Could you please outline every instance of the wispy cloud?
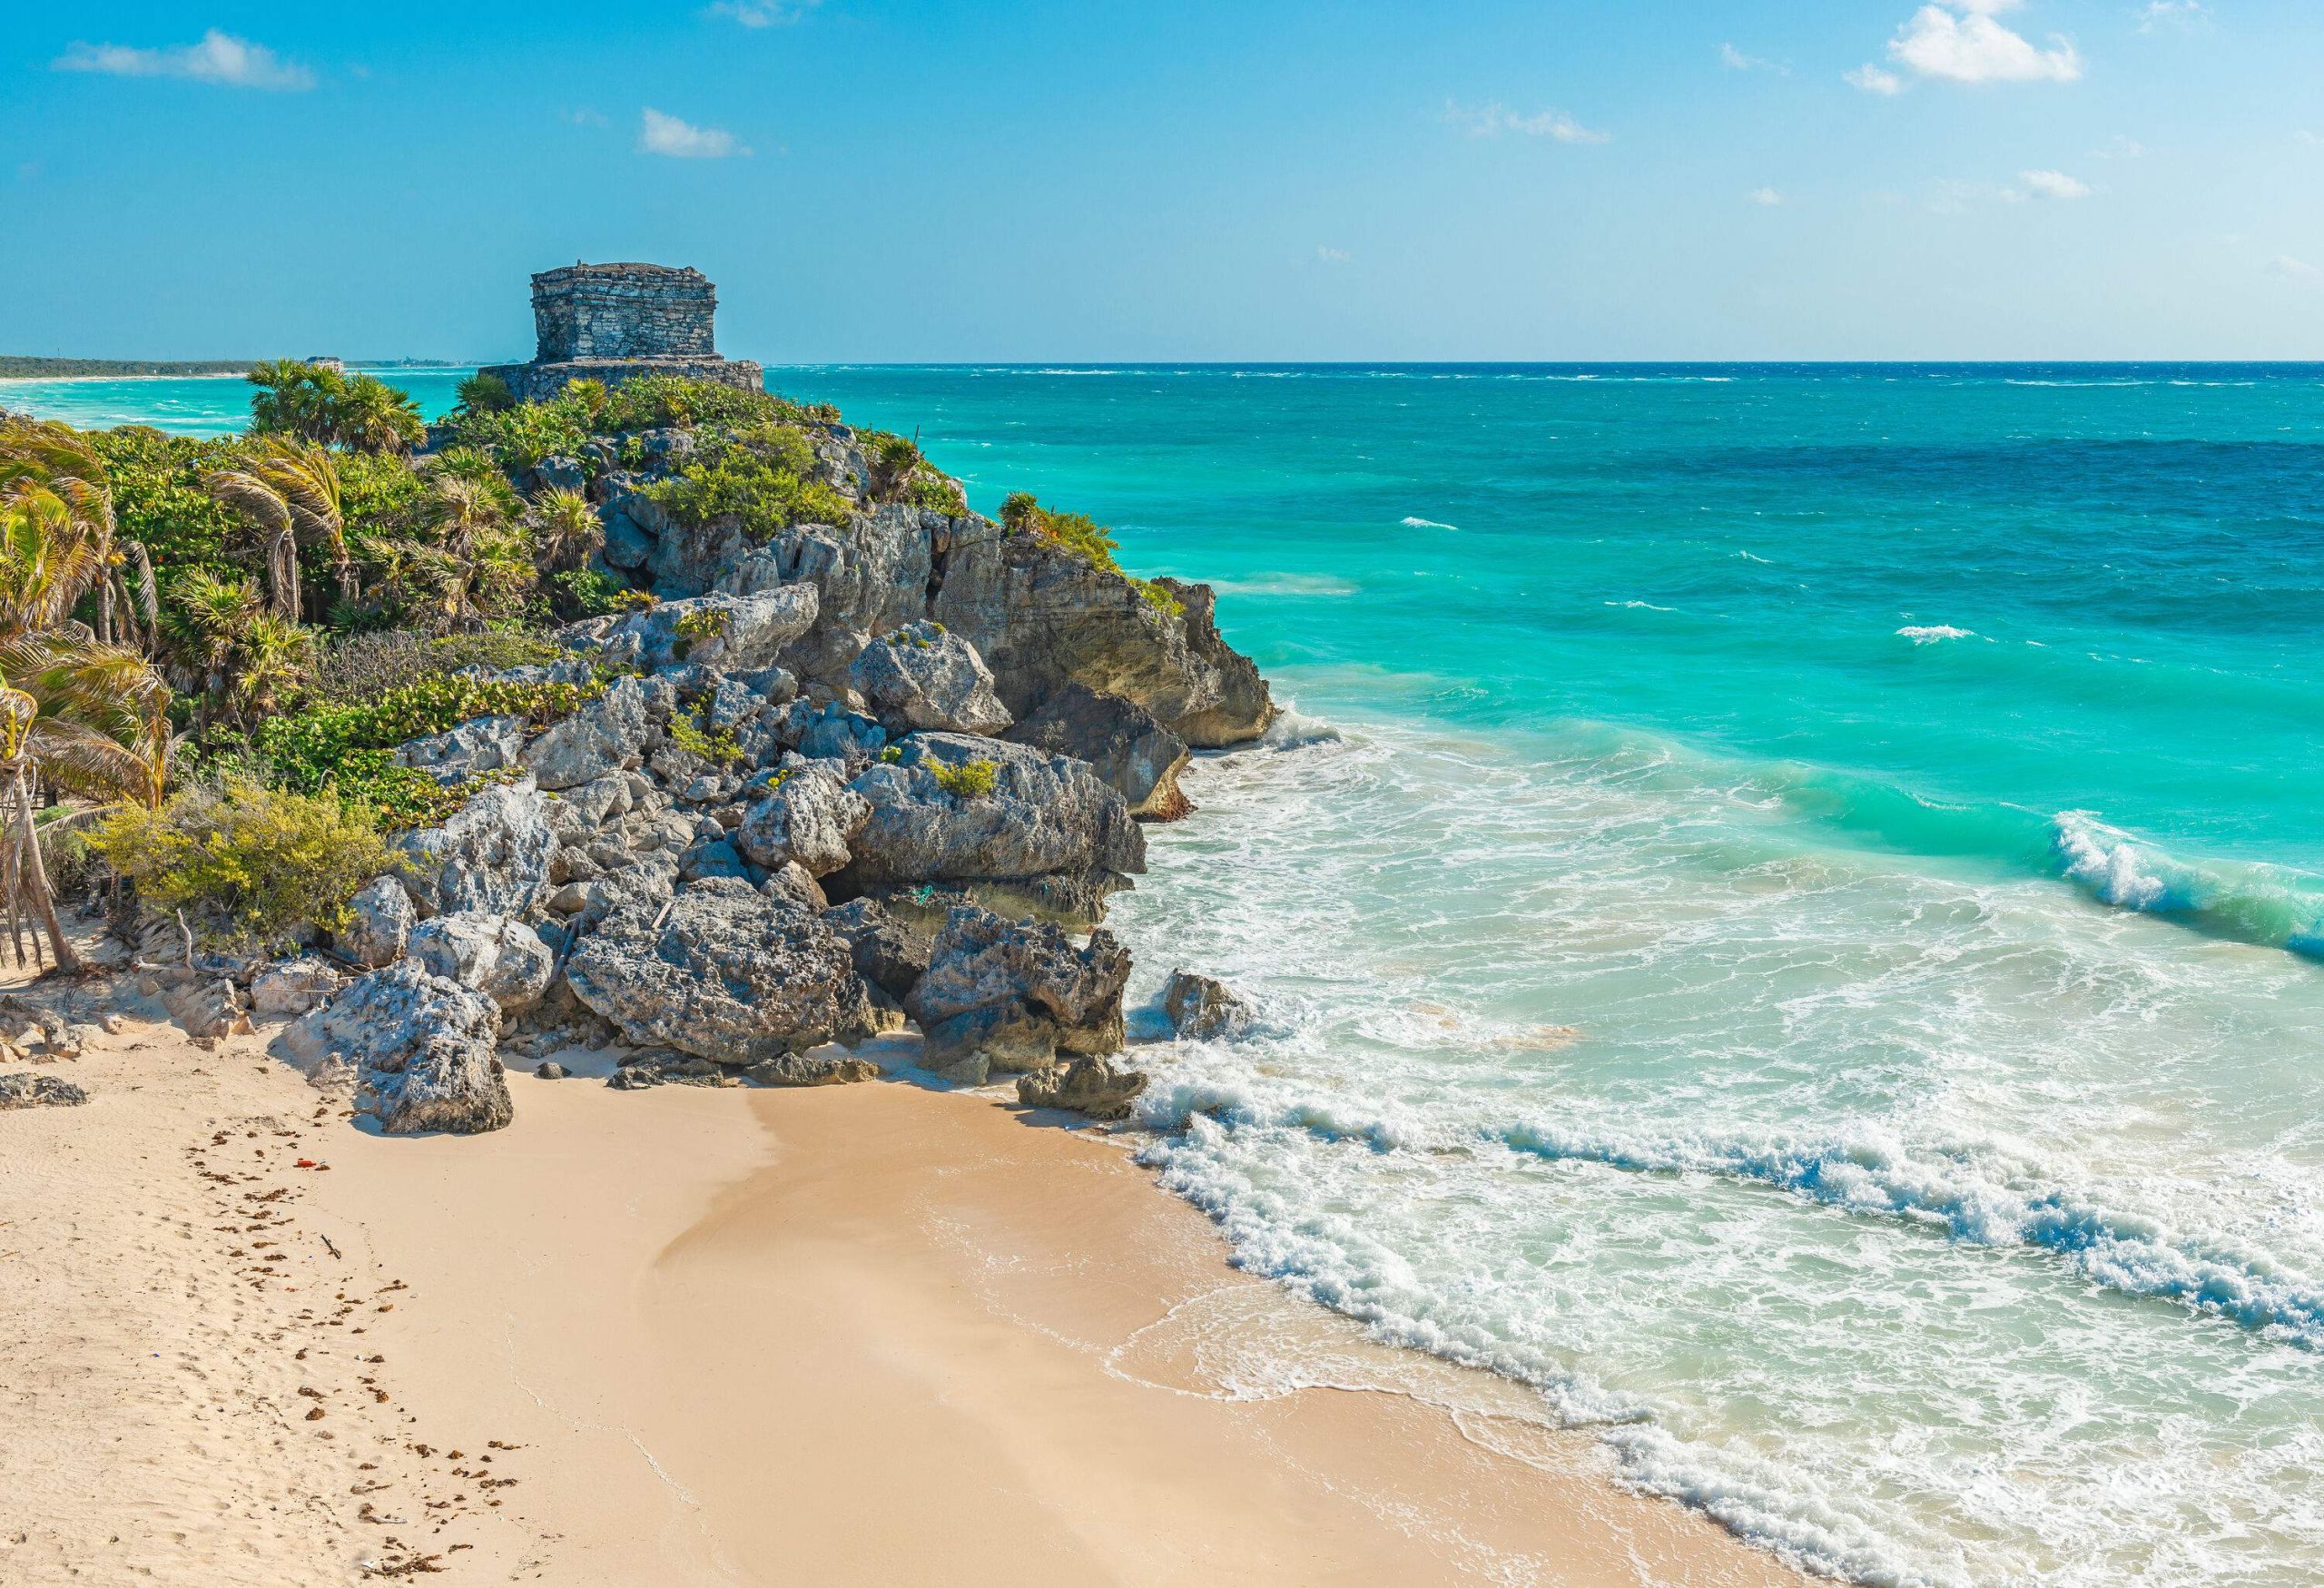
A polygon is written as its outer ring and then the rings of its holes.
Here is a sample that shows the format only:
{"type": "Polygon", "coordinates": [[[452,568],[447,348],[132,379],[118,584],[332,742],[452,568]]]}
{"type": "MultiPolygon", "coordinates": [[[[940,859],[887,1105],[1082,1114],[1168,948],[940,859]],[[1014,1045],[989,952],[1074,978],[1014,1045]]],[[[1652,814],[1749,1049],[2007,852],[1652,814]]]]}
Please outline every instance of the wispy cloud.
{"type": "Polygon", "coordinates": [[[582,106],[559,110],[558,118],[570,125],[602,128],[610,124],[604,113],[591,107],[582,106]]]}
{"type": "MultiPolygon", "coordinates": [[[[2039,82],[2073,83],[2083,75],[2083,61],[2071,41],[2053,35],[2044,49],[1995,19],[1999,14],[2016,9],[2023,0],[1943,0],[1919,7],[1891,40],[1886,53],[1892,62],[1915,76],[1970,84],[2039,82]]],[[[1904,84],[1896,74],[1868,64],[1846,75],[1851,83],[1872,93],[1896,94],[1904,84]]]]}
{"type": "Polygon", "coordinates": [[[705,11],[707,15],[734,21],[745,27],[755,29],[798,22],[816,7],[822,0],[793,0],[789,3],[776,3],[773,0],[717,0],[705,11]]]}
{"type": "Polygon", "coordinates": [[[1747,196],[1751,202],[1761,206],[1773,207],[1781,205],[1784,202],[1783,195],[1771,186],[1762,186],[1750,191],[1747,196]]]}
{"type": "Polygon", "coordinates": [[[1730,42],[1722,42],[1718,48],[1721,65],[1729,70],[1743,71],[1766,70],[1787,75],[1787,68],[1775,60],[1748,54],[1730,42]]]}
{"type": "Polygon", "coordinates": [[[1324,245],[1318,245],[1315,251],[1317,261],[1327,263],[1339,263],[1347,261],[1353,257],[1349,252],[1324,245]]]}
{"type": "Polygon", "coordinates": [[[2139,10],[2138,32],[2152,33],[2163,28],[2189,29],[2206,23],[2211,19],[2211,7],[2204,0],[2151,0],[2139,10]]]}
{"type": "Polygon", "coordinates": [[[194,44],[162,48],[145,48],[110,44],[74,43],[53,65],[59,70],[134,77],[180,78],[223,86],[271,91],[306,91],[315,86],[315,76],[307,67],[282,59],[268,48],[212,28],[194,44]]]}
{"type": "Polygon", "coordinates": [[[2031,169],[2020,173],[2021,192],[2008,196],[2019,196],[2048,201],[2074,201],[2090,197],[2093,191],[2088,184],[2064,173],[2052,169],[2031,169]]]}
{"type": "Polygon", "coordinates": [[[1499,102],[1472,108],[1448,100],[1443,120],[1463,128],[1472,138],[1490,138],[1511,134],[1550,138],[1561,143],[1581,144],[1600,144],[1611,142],[1611,134],[1586,127],[1564,112],[1548,108],[1528,115],[1515,113],[1499,102]]]}
{"type": "Polygon", "coordinates": [[[2314,290],[2324,291],[2324,268],[2290,255],[2276,255],[2268,261],[2267,268],[2270,274],[2314,290]]]}
{"type": "Polygon", "coordinates": [[[698,126],[650,107],[644,109],[638,147],[644,153],[675,158],[719,158],[750,154],[751,149],[741,144],[731,132],[698,126]]]}
{"type": "Polygon", "coordinates": [[[2147,147],[2138,141],[2126,135],[2118,134],[2106,144],[2093,152],[2092,157],[2102,160],[2135,160],[2143,158],[2148,152],[2147,147]]]}

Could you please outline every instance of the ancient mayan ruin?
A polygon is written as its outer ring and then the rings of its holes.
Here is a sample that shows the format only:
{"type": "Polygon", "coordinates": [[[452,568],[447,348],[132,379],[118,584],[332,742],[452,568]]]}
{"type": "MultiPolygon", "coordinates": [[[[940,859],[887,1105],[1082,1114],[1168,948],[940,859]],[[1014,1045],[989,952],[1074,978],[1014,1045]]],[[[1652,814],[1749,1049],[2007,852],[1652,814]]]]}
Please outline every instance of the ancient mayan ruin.
{"type": "Polygon", "coordinates": [[[763,390],[763,370],[756,362],[723,359],[715,350],[714,324],[717,295],[714,284],[697,270],[641,263],[576,264],[536,273],[531,280],[537,352],[531,364],[491,366],[485,372],[500,375],[520,400],[549,399],[574,379],[593,378],[611,385],[638,374],[665,373],[717,381],[752,390],[763,390]]]}

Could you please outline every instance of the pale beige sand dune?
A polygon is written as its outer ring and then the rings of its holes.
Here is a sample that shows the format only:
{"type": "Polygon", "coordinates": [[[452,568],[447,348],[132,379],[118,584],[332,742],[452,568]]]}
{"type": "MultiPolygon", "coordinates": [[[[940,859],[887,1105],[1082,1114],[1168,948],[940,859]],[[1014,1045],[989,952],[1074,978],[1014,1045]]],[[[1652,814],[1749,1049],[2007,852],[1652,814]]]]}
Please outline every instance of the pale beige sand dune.
{"type": "Polygon", "coordinates": [[[1543,1427],[1523,1391],[1365,1341],[1351,1326],[1231,1269],[1209,1224],[1153,1186],[1120,1145],[1034,1121],[998,1100],[889,1082],[789,1093],[671,1088],[643,1094],[516,1075],[517,1124],[489,1138],[385,1140],[360,1135],[246,1037],[211,1055],[154,1025],[48,1068],[91,1089],[88,1107],[0,1115],[0,1583],[324,1583],[426,1554],[446,1582],[613,1584],[1777,1584],[1798,1580],[1692,1514],[1616,1490],[1594,1445],[1543,1427]]]}

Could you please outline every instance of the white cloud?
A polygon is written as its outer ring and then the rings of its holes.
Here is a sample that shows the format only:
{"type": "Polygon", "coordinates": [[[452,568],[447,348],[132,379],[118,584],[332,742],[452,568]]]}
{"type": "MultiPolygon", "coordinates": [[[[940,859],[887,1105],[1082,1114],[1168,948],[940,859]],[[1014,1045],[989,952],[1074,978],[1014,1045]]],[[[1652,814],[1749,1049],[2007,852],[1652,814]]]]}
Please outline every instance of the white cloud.
{"type": "Polygon", "coordinates": [[[2142,159],[2149,151],[2139,141],[2119,133],[2107,144],[2093,152],[2093,158],[2132,160],[2142,159]]]}
{"type": "Polygon", "coordinates": [[[1346,262],[1352,256],[1349,252],[1323,245],[1318,245],[1315,252],[1316,258],[1322,262],[1330,263],[1346,262]]]}
{"type": "Polygon", "coordinates": [[[750,149],[738,143],[733,133],[694,125],[650,107],[644,109],[638,148],[645,153],[677,158],[718,158],[750,154],[750,149]]]}
{"type": "Polygon", "coordinates": [[[2053,35],[2046,51],[1994,19],[1996,13],[2014,8],[2018,0],[1945,0],[1945,4],[1925,5],[1906,22],[1888,45],[1890,58],[1918,76],[1976,84],[2004,82],[2073,82],[2083,75],[2082,61],[2071,42],[2053,35]]]}
{"type": "Polygon", "coordinates": [[[1727,69],[1738,71],[1769,70],[1787,74],[1786,68],[1779,63],[1768,58],[1755,56],[1740,49],[1730,42],[1722,42],[1718,48],[1721,64],[1727,69]]]}
{"type": "Polygon", "coordinates": [[[559,119],[570,125],[594,127],[604,127],[609,124],[606,117],[601,113],[591,107],[582,106],[569,109],[562,109],[557,113],[559,119]]]}
{"type": "Polygon", "coordinates": [[[1885,96],[1893,96],[1901,93],[1904,86],[1902,80],[1893,74],[1870,63],[1843,74],[1844,80],[1862,91],[1885,96]]]}
{"type": "Polygon", "coordinates": [[[2019,180],[2023,186],[2023,193],[2011,195],[2053,201],[2073,201],[2090,197],[2093,190],[2087,184],[2062,172],[2050,169],[2034,169],[2021,172],[2019,180]]]}
{"type": "Polygon", "coordinates": [[[2269,261],[2267,267],[2270,273],[2315,290],[2324,291],[2324,269],[2292,256],[2278,255],[2269,261]]]}
{"type": "Polygon", "coordinates": [[[1597,144],[1611,142],[1611,134],[1586,127],[1561,111],[1548,108],[1530,115],[1514,113],[1498,101],[1480,107],[1467,107],[1448,100],[1443,119],[1464,128],[1472,138],[1491,138],[1511,133],[1550,138],[1565,143],[1597,144]]]}
{"type": "Polygon", "coordinates": [[[747,28],[755,29],[797,22],[820,4],[822,0],[795,0],[790,4],[773,3],[769,0],[719,0],[707,8],[706,15],[730,19],[747,28]]]}
{"type": "Polygon", "coordinates": [[[134,77],[175,77],[225,86],[274,91],[305,91],[315,86],[315,77],[306,67],[284,61],[269,49],[212,28],[194,44],[165,48],[142,48],[109,44],[76,43],[54,63],[55,69],[134,77]]]}
{"type": "Polygon", "coordinates": [[[2211,15],[2206,0],[2151,0],[2139,12],[2138,32],[2152,33],[2162,27],[2191,28],[2207,22],[2211,15]]]}
{"type": "Polygon", "coordinates": [[[1771,207],[1784,203],[1783,195],[1777,190],[1769,186],[1762,186],[1753,190],[1747,195],[1750,202],[1756,204],[1771,207]]]}

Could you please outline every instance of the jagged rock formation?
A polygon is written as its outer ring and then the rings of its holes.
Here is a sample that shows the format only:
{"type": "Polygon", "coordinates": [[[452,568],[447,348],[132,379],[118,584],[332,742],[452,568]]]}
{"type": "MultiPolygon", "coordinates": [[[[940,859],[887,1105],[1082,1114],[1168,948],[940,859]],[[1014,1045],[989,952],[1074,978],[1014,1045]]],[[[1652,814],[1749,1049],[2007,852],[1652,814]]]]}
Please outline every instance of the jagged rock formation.
{"type": "MultiPolygon", "coordinates": [[[[399,837],[406,868],[365,887],[333,950],[364,974],[332,995],[330,975],[269,972],[265,1014],[324,997],[284,1037],[308,1063],[339,1053],[358,1070],[358,1100],[391,1130],[493,1129],[511,1113],[495,1044],[533,1064],[568,1041],[622,1050],[614,1084],[831,1084],[875,1075],[870,1060],[833,1050],[917,1022],[923,1062],[957,1081],[1019,1073],[1024,1102],[1121,1118],[1144,1080],[1107,1059],[1122,1049],[1128,952],[1100,928],[1107,897],[1146,869],[1142,819],[1172,819],[1191,809],[1176,783],[1192,751],[1254,741],[1275,712],[1257,669],[1219,638],[1208,587],[1164,580],[1145,587],[1035,528],[1009,532],[982,517],[889,498],[853,430],[792,417],[791,458],[813,459],[816,500],[845,523],[797,522],[757,539],[734,517],[681,525],[655,497],[703,444],[682,427],[588,440],[585,457],[542,459],[515,483],[586,488],[606,528],[597,569],[659,599],[559,631],[566,658],[503,676],[592,685],[590,699],[559,721],[483,716],[402,746],[398,758],[470,796],[439,824],[399,837]]],[[[544,354],[640,357],[617,292],[599,302],[576,287],[544,325],[544,354]]],[[[698,329],[681,307],[639,334],[709,347],[705,281],[698,329]]],[[[1200,1019],[1229,1020],[1232,1006],[1204,993],[1200,1019]]],[[[241,1016],[231,981],[217,1015],[241,1016]]]]}

